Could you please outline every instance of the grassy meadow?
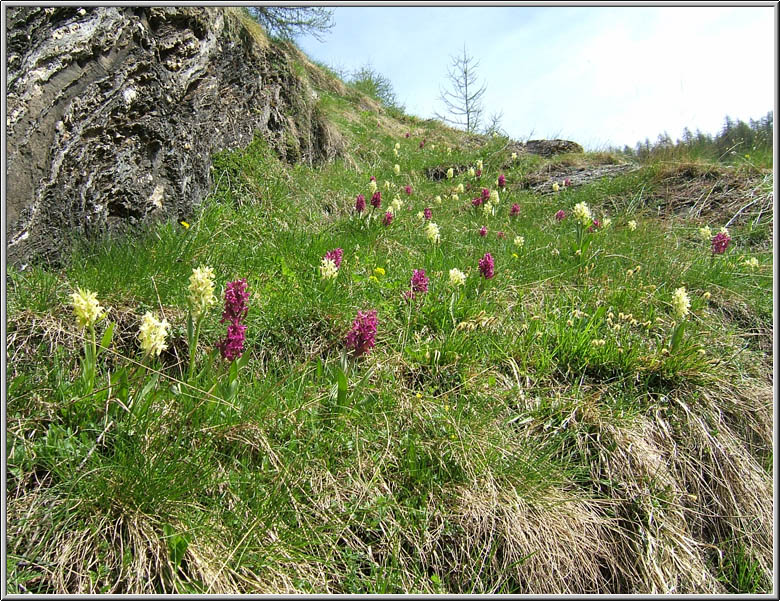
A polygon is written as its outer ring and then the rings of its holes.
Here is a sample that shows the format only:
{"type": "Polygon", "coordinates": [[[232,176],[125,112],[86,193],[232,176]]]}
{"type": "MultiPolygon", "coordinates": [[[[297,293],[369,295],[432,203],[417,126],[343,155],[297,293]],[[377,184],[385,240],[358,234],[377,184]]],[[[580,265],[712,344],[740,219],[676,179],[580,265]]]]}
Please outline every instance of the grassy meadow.
{"type": "Polygon", "coordinates": [[[214,191],[197,213],[126,239],[79,243],[62,267],[7,268],[7,545],[9,593],[770,593],[773,579],[772,234],[773,206],[771,164],[709,162],[679,158],[628,165],[621,173],[567,186],[564,181],[622,161],[608,152],[537,157],[516,151],[506,137],[470,137],[433,122],[357,109],[347,98],[323,94],[319,105],[345,137],[345,157],[318,167],[282,164],[261,140],[214,159],[214,191]],[[216,348],[225,335],[223,291],[243,277],[249,293],[242,356],[227,361],[216,348]],[[189,277],[199,266],[213,269],[215,303],[193,320],[189,277]],[[79,288],[93,292],[106,314],[93,328],[78,326],[70,295],[79,288]],[[137,331],[147,311],[170,324],[161,353],[142,351],[137,331]],[[345,342],[359,312],[377,311],[374,345],[361,353],[345,342]],[[344,252],[334,278],[323,278],[323,256],[339,247],[344,252]],[[711,240],[726,224],[730,243],[723,254],[712,253],[711,240]],[[472,206],[484,188],[499,195],[490,209],[472,206]],[[583,202],[600,226],[577,225],[583,202]],[[371,175],[382,195],[380,208],[371,207],[371,175]],[[428,207],[441,240],[437,241],[422,213],[428,207]],[[358,193],[365,196],[365,211],[354,210],[358,193]],[[397,196],[391,223],[384,216],[397,196]],[[483,259],[492,256],[492,278],[483,259]]]}

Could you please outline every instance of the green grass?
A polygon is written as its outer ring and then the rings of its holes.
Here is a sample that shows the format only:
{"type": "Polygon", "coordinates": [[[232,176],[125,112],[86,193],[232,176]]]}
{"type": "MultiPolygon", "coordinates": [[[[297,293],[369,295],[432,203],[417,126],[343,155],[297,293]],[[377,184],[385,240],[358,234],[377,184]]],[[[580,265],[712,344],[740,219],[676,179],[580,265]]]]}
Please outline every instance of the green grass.
{"type": "Polygon", "coordinates": [[[346,134],[351,160],[312,167],[282,165],[262,140],[214,159],[214,192],[187,227],[166,223],[132,239],[81,244],[60,272],[36,268],[8,271],[8,519],[9,592],[611,593],[767,591],[771,576],[771,397],[770,364],[756,334],[771,331],[771,244],[771,230],[739,223],[730,227],[734,243],[725,256],[714,257],[696,236],[699,220],[659,219],[654,205],[644,202],[657,185],[658,166],[556,192],[535,193],[520,184],[551,161],[522,155],[511,167],[505,138],[488,139],[480,148],[459,143],[458,135],[433,123],[409,120],[409,139],[377,129],[372,113],[355,114],[347,100],[323,93],[319,106],[346,134]],[[187,357],[187,278],[199,264],[214,268],[218,294],[228,282],[245,276],[250,294],[245,365],[234,397],[211,385],[228,377],[225,362],[205,359],[225,330],[219,305],[203,321],[195,392],[184,386],[187,357]],[[94,392],[79,378],[81,345],[67,296],[76,286],[93,290],[117,327],[110,349],[102,354],[94,392]],[[135,335],[145,311],[164,312],[173,327],[168,349],[145,369],[135,335]],[[397,193],[405,203],[389,227],[353,215],[355,195],[367,192],[371,174],[380,185],[383,212],[397,193]],[[377,346],[363,358],[344,355],[344,338],[358,310],[378,310],[377,346]],[[572,207],[582,201],[612,225],[594,233],[586,257],[576,257],[572,207]],[[682,343],[670,353],[672,292],[684,285],[692,300],[682,343]],[[486,216],[469,204],[483,186],[493,189],[499,172],[508,178],[496,215],[486,216]],[[426,167],[474,164],[484,160],[482,179],[428,180],[426,167]],[[321,282],[318,266],[325,252],[342,247],[344,261],[334,283],[321,282]],[[402,299],[414,269],[426,270],[429,291],[411,303],[402,299]],[[416,214],[429,206],[441,230],[442,244],[431,245],[416,214]],[[447,278],[451,267],[467,272],[467,284],[453,296],[447,278]],[[477,261],[488,251],[494,257],[496,276],[485,282],[477,261]],[[725,562],[711,548],[743,541],[725,562]],[[456,203],[447,196],[457,183],[473,185],[456,203]],[[760,258],[756,272],[741,265],[742,255],[760,258]],[[511,204],[520,204],[520,216],[509,218],[511,204]],[[553,216],[560,208],[570,216],[559,223],[553,216]]]}

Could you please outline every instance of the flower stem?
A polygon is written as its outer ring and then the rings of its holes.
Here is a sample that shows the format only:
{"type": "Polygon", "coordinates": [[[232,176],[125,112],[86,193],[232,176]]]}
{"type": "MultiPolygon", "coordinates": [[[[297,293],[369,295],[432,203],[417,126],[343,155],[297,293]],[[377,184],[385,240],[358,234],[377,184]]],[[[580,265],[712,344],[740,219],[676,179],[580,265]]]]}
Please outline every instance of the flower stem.
{"type": "Polygon", "coordinates": [[[88,393],[91,393],[94,387],[96,363],[96,336],[94,324],[90,324],[90,338],[89,342],[85,342],[86,368],[86,377],[88,388],[88,393]]]}
{"type": "Polygon", "coordinates": [[[198,342],[202,319],[202,316],[199,316],[196,322],[195,330],[193,338],[190,342],[189,355],[189,362],[187,382],[191,384],[194,369],[198,342]]]}

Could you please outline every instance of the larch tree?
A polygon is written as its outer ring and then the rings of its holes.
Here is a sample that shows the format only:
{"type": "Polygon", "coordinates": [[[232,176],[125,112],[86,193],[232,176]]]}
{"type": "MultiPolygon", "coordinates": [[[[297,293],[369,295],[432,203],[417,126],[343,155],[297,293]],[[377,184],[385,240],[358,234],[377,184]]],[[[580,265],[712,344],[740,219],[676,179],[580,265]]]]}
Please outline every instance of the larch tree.
{"type": "Polygon", "coordinates": [[[451,64],[448,70],[448,78],[452,88],[440,90],[440,98],[444,103],[449,116],[436,113],[437,118],[456,126],[464,128],[467,132],[472,133],[477,131],[479,127],[483,110],[482,103],[482,97],[486,90],[486,84],[479,85],[477,71],[479,64],[467,51],[464,44],[462,55],[451,57],[451,64]]]}

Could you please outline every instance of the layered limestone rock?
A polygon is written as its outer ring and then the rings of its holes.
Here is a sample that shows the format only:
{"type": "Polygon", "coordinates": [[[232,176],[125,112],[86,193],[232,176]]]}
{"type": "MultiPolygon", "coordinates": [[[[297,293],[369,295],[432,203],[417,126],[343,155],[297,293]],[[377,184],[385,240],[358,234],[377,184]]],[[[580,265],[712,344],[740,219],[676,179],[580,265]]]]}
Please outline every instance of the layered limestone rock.
{"type": "Polygon", "coordinates": [[[9,262],[58,259],[74,237],[124,231],[156,219],[186,219],[209,192],[211,156],[219,151],[248,145],[256,134],[263,136],[284,160],[310,163],[332,158],[337,151],[331,128],[316,110],[317,95],[306,76],[305,57],[286,44],[270,44],[260,28],[237,9],[206,7],[21,7],[7,8],[7,246],[9,262]]]}
{"type": "Polygon", "coordinates": [[[547,157],[557,154],[570,153],[583,153],[585,149],[579,144],[570,140],[556,139],[546,140],[529,140],[524,143],[517,143],[510,148],[516,152],[526,152],[547,157]]]}

